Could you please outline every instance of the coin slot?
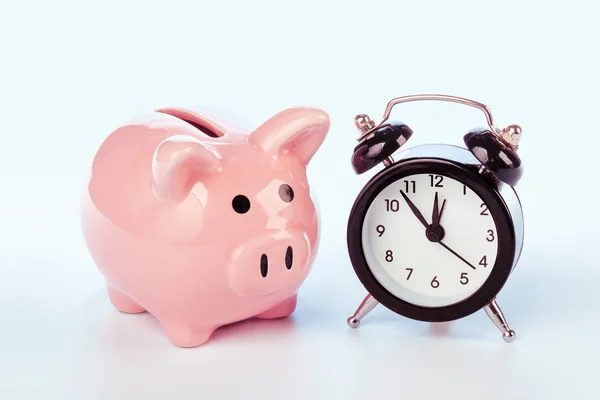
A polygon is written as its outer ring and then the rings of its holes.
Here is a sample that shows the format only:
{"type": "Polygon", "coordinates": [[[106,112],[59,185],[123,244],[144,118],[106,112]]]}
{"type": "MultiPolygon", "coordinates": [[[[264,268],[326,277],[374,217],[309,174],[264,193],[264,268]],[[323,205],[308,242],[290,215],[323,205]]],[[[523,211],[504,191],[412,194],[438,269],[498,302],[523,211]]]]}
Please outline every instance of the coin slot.
{"type": "Polygon", "coordinates": [[[156,111],[165,114],[170,115],[183,121],[200,131],[207,136],[214,138],[222,137],[225,133],[224,129],[214,122],[200,115],[188,110],[176,108],[164,108],[156,111]]]}

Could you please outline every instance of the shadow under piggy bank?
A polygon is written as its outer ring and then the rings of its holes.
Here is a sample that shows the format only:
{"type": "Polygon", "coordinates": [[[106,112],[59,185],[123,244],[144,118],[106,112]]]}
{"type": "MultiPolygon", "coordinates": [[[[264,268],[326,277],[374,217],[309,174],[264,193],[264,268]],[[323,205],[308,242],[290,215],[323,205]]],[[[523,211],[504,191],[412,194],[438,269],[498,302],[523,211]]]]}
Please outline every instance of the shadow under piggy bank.
{"type": "MultiPolygon", "coordinates": [[[[95,348],[103,349],[109,353],[121,351],[136,353],[150,349],[165,349],[172,348],[172,344],[165,337],[163,328],[155,317],[147,312],[136,314],[128,314],[115,310],[107,299],[105,292],[100,292],[90,297],[83,308],[87,311],[80,316],[85,320],[81,326],[90,345],[95,348]]],[[[280,340],[293,340],[297,332],[295,326],[296,322],[293,317],[274,319],[263,319],[251,318],[225,325],[216,329],[211,337],[210,346],[224,344],[228,346],[245,346],[254,342],[266,344],[276,342],[280,340]]]]}

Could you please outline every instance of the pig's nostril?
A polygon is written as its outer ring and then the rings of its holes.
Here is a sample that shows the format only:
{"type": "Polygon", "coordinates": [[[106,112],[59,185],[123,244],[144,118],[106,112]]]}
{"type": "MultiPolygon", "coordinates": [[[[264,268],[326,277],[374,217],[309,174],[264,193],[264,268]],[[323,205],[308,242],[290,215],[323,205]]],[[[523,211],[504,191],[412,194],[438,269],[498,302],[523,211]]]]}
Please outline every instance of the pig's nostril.
{"type": "Polygon", "coordinates": [[[285,256],[285,261],[286,267],[289,271],[292,267],[293,261],[293,251],[291,246],[288,246],[285,256]]]}
{"type": "Polygon", "coordinates": [[[266,254],[262,254],[261,259],[260,265],[260,269],[262,277],[266,277],[268,272],[268,259],[266,254]]]}

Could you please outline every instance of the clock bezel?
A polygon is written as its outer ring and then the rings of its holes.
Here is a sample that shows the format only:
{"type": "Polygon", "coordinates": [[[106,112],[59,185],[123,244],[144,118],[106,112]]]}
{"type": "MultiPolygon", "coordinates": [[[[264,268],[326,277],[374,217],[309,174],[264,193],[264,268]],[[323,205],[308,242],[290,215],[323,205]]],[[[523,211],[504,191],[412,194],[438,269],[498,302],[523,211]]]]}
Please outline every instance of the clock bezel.
{"type": "Polygon", "coordinates": [[[470,165],[439,157],[415,157],[401,160],[381,171],[371,178],[356,198],[349,217],[347,229],[347,243],[350,259],[356,274],[367,291],[380,303],[396,313],[411,319],[429,322],[444,322],[463,318],[483,308],[493,300],[505,284],[512,270],[515,256],[516,243],[514,226],[509,209],[494,180],[479,173],[479,165],[470,165]],[[440,307],[425,307],[412,304],[395,296],[379,283],[370,269],[364,254],[362,239],[362,231],[367,211],[378,194],[392,183],[409,175],[425,173],[440,174],[456,180],[466,185],[484,200],[496,223],[498,246],[497,256],[491,273],[481,287],[467,298],[457,303],[440,307]]]}

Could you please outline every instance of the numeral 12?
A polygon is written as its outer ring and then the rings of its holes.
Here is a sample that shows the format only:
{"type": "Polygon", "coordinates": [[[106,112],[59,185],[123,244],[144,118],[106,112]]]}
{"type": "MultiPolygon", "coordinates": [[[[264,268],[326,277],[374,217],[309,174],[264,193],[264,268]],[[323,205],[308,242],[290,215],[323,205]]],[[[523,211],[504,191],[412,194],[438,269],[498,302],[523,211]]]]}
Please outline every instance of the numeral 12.
{"type": "Polygon", "coordinates": [[[429,175],[430,179],[430,183],[431,187],[443,187],[442,183],[443,181],[443,176],[439,175],[429,175]]]}

